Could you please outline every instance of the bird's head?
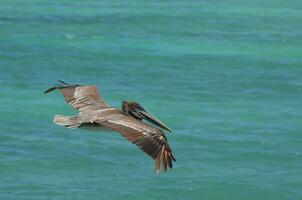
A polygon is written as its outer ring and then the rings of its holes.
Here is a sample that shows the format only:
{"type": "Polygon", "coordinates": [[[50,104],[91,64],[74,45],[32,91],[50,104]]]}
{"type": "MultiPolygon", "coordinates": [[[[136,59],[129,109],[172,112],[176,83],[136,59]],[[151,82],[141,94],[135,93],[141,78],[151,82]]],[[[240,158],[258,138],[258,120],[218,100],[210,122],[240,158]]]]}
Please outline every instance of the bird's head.
{"type": "Polygon", "coordinates": [[[127,114],[141,121],[142,120],[144,119],[158,126],[171,132],[172,130],[159,120],[155,117],[146,111],[139,103],[135,102],[122,101],[122,110],[127,114]]]}

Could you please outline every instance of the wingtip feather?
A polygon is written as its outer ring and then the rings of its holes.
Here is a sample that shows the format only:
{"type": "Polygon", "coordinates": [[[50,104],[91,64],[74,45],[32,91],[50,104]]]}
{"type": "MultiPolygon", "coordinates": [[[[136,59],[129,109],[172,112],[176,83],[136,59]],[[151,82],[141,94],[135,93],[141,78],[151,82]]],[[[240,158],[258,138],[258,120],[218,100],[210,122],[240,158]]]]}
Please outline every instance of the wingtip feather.
{"type": "Polygon", "coordinates": [[[63,85],[55,86],[54,86],[50,88],[45,91],[44,90],[44,94],[46,94],[57,89],[59,89],[70,86],[71,85],[61,80],[57,80],[63,85]]]}
{"type": "Polygon", "coordinates": [[[45,91],[44,90],[44,94],[46,94],[52,91],[57,89],[57,87],[52,87],[50,88],[45,91]]]}
{"type": "Polygon", "coordinates": [[[157,175],[159,173],[160,165],[160,157],[158,156],[155,161],[155,171],[157,175]]]}
{"type": "Polygon", "coordinates": [[[176,160],[173,155],[171,149],[170,150],[169,146],[163,145],[158,155],[155,160],[155,170],[156,174],[158,174],[160,170],[160,166],[161,167],[163,172],[166,172],[168,168],[171,169],[173,169],[173,161],[177,161],[176,160]]]}
{"type": "Polygon", "coordinates": [[[163,146],[163,149],[161,155],[162,167],[162,171],[165,172],[167,167],[166,163],[165,154],[165,146],[163,146]]]}
{"type": "Polygon", "coordinates": [[[61,80],[57,80],[64,85],[71,85],[61,80]]]}

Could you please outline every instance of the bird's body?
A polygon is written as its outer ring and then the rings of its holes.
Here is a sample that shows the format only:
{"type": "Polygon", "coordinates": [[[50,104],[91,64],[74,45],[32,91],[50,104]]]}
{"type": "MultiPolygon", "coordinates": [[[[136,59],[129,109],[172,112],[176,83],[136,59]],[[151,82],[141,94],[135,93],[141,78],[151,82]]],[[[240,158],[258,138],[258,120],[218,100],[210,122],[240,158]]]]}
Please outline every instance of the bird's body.
{"type": "Polygon", "coordinates": [[[44,92],[47,93],[57,89],[62,93],[67,103],[79,111],[78,115],[74,116],[69,116],[55,115],[54,119],[54,123],[70,128],[90,127],[111,129],[118,132],[123,136],[136,145],[155,160],[155,170],[157,174],[162,163],[162,170],[166,171],[167,167],[172,168],[172,161],[176,161],[168,144],[166,136],[162,130],[145,123],[141,120],[146,119],[164,129],[171,131],[167,126],[162,123],[156,118],[144,110],[142,106],[135,102],[131,102],[123,101],[123,105],[122,110],[117,109],[110,106],[104,102],[95,86],[70,85],[62,81],[60,81],[62,85],[53,87],[44,92]]]}

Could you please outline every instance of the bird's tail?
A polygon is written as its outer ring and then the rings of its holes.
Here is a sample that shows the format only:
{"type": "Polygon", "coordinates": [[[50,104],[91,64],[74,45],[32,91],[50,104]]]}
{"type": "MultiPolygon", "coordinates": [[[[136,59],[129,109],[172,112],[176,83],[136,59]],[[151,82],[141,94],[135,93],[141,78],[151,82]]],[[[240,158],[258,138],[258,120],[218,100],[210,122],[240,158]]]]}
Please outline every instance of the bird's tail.
{"type": "Polygon", "coordinates": [[[67,127],[68,128],[77,128],[81,125],[81,121],[80,121],[78,116],[67,116],[59,115],[55,115],[53,121],[55,124],[67,127]]]}

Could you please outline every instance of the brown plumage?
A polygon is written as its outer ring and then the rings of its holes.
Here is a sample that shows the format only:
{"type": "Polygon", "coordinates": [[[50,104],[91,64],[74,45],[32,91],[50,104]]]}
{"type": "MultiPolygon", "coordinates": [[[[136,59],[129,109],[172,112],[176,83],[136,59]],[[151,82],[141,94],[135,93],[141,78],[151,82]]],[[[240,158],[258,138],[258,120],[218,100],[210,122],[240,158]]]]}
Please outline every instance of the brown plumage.
{"type": "Polygon", "coordinates": [[[171,131],[171,129],[169,128],[148,112],[139,104],[135,102],[131,102],[123,101],[122,110],[114,108],[104,102],[95,86],[70,85],[60,80],[61,85],[50,88],[43,93],[47,93],[57,89],[62,93],[67,103],[80,112],[75,116],[67,116],[55,115],[54,119],[54,123],[70,128],[75,128],[88,126],[92,124],[98,126],[108,128],[116,131],[133,143],[137,145],[138,147],[155,160],[155,170],[158,174],[161,165],[162,167],[162,171],[166,171],[168,166],[172,170],[172,163],[175,159],[166,137],[162,130],[145,123],[141,120],[145,119],[162,128],[171,131]]]}

